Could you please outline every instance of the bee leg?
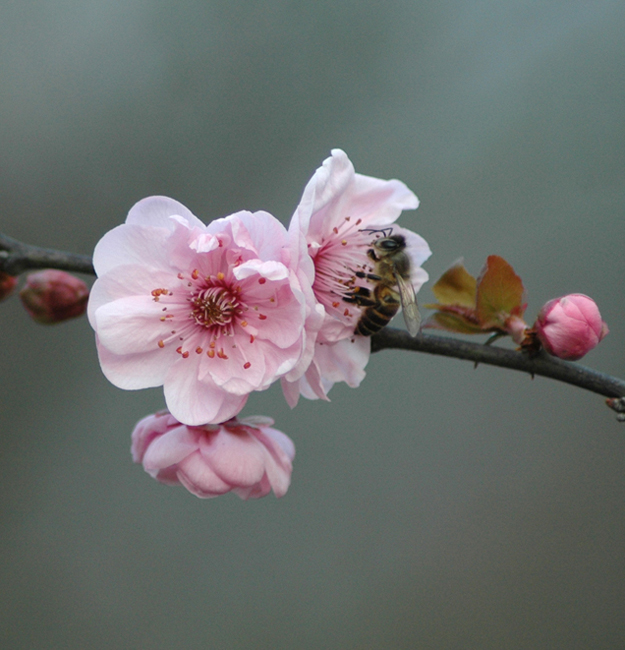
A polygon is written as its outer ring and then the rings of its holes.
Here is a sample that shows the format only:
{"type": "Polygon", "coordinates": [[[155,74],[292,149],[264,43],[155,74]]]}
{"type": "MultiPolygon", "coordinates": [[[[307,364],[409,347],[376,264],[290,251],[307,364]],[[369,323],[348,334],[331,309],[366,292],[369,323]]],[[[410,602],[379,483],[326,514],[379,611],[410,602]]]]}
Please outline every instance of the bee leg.
{"type": "Polygon", "coordinates": [[[372,273],[365,273],[361,271],[356,271],[355,275],[360,278],[364,278],[375,281],[381,281],[382,279],[380,276],[372,273]]]}
{"type": "Polygon", "coordinates": [[[376,301],[369,298],[357,297],[343,297],[343,301],[351,304],[355,304],[359,306],[364,307],[374,306],[378,303],[376,301]]]}
{"type": "Polygon", "coordinates": [[[366,287],[356,286],[351,293],[350,296],[355,297],[369,298],[371,295],[370,289],[366,287]]]}
{"type": "Polygon", "coordinates": [[[365,287],[356,287],[353,292],[343,297],[343,301],[361,306],[371,306],[376,304],[376,301],[371,298],[371,294],[370,290],[365,287]]]}

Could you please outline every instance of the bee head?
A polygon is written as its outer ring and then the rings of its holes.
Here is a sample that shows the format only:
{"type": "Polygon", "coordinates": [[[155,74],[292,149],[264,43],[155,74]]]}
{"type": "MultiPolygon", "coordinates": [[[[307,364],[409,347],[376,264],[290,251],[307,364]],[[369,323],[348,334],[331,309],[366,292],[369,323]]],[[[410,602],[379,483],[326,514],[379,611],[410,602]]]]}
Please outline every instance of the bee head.
{"type": "Polygon", "coordinates": [[[380,252],[391,253],[404,249],[406,246],[405,236],[398,234],[385,237],[375,241],[374,245],[380,252]]]}

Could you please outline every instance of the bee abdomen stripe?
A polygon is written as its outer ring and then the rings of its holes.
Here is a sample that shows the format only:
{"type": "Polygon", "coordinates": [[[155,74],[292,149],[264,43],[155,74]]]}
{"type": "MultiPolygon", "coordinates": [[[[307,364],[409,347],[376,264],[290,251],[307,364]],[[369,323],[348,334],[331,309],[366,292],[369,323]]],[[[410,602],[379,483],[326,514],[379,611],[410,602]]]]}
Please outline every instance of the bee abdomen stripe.
{"type": "Polygon", "coordinates": [[[381,327],[373,326],[375,327],[368,326],[368,323],[362,320],[356,326],[355,333],[364,336],[370,336],[380,331],[381,327]]]}
{"type": "Polygon", "coordinates": [[[376,322],[386,324],[397,313],[398,309],[398,305],[394,304],[385,306],[381,305],[377,305],[376,308],[371,308],[369,312],[366,315],[367,318],[376,322]]]}

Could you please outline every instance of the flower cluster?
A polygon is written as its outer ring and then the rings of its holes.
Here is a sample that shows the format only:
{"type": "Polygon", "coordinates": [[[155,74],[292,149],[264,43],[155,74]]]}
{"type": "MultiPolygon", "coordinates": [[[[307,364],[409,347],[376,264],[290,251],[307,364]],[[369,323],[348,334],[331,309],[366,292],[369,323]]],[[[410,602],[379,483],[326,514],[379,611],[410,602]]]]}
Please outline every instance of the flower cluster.
{"type": "Polygon", "coordinates": [[[199,496],[212,496],[232,489],[242,497],[262,496],[272,488],[278,497],[286,491],[293,455],[292,443],[280,431],[235,420],[252,391],[263,391],[280,378],[286,401],[293,407],[301,396],[324,399],[334,383],[343,381],[355,388],[363,380],[370,352],[370,337],[357,333],[362,318],[383,320],[378,329],[398,310],[401,298],[415,294],[428,277],[420,265],[431,255],[427,243],[417,234],[394,225],[403,210],[418,207],[417,197],[400,181],[379,179],[357,174],[344,151],[334,150],[307,185],[287,229],[268,212],[240,212],[205,224],[178,202],[166,197],[148,197],[131,208],[125,223],[107,233],[96,246],[93,263],[98,277],[91,291],[88,310],[104,375],[115,385],[126,390],[163,386],[169,415],[140,421],[133,435],[133,455],[158,481],[179,482],[199,496]],[[380,255],[372,246],[376,240],[389,241],[401,257],[401,269],[389,279],[382,278],[380,255]],[[230,459],[236,454],[243,469],[240,477],[230,459]],[[384,298],[379,296],[378,285],[384,284],[384,298]]]}

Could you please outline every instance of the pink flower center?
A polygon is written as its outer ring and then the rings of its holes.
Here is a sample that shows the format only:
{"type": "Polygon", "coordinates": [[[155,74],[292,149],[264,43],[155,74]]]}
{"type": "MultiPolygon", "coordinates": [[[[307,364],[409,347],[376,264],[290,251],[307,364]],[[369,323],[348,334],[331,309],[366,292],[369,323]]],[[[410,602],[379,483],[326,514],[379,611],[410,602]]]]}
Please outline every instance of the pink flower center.
{"type": "Polygon", "coordinates": [[[197,292],[196,295],[189,299],[191,307],[191,315],[197,324],[207,328],[214,326],[222,327],[231,324],[236,315],[241,314],[241,309],[238,301],[235,295],[227,289],[220,287],[210,286],[197,292]]]}
{"type": "MultiPolygon", "coordinates": [[[[228,359],[228,348],[238,348],[237,343],[254,344],[256,329],[248,325],[244,316],[250,309],[243,298],[241,286],[235,282],[226,280],[224,273],[202,277],[196,268],[187,276],[179,272],[178,279],[184,281],[174,291],[164,288],[159,288],[152,290],[153,301],[163,303],[160,321],[171,328],[158,342],[158,347],[162,349],[173,342],[178,345],[177,351],[185,360],[192,354],[205,354],[211,359],[228,359]],[[229,341],[225,341],[222,337],[228,337],[229,341]]],[[[257,311],[259,307],[254,307],[252,312],[258,320],[266,320],[267,316],[257,311]]],[[[251,364],[245,360],[243,368],[249,368],[251,364]]],[[[259,282],[266,282],[262,277],[259,282]]]]}

